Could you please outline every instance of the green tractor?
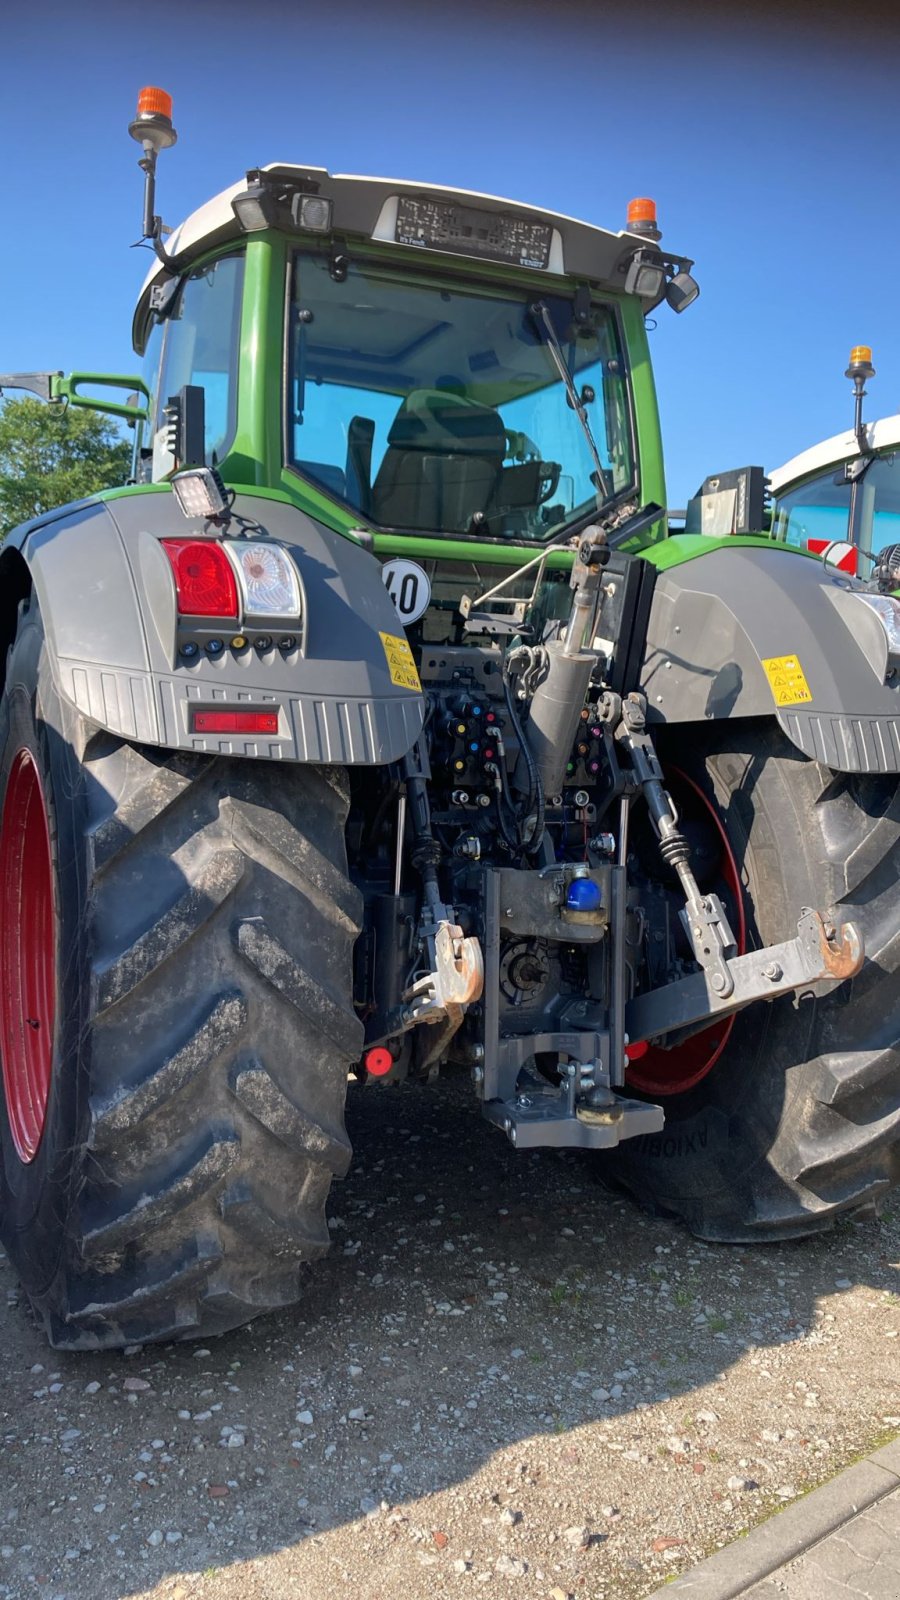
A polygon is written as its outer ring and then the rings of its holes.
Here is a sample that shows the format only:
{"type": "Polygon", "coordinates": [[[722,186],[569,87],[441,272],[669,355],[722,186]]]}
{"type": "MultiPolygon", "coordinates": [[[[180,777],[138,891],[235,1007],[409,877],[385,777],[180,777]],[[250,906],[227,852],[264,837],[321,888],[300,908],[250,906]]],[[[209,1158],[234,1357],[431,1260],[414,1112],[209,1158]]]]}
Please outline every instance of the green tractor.
{"type": "Polygon", "coordinates": [[[757,531],[758,474],[708,481],[696,532],[670,537],[646,319],[660,305],[683,311],[698,294],[690,261],[664,249],[651,205],[638,201],[620,233],[491,196],[289,165],[255,169],[166,237],[153,207],[156,154],[175,139],[168,97],[146,90],[132,126],[146,176],[144,233],[156,254],[133,319],[144,377],[14,373],[0,382],[117,412],[135,422],[134,481],[19,527],[0,551],[0,1017],[3,1240],[52,1343],[74,1350],[213,1335],[299,1297],[304,1267],[327,1249],[326,1197],[352,1156],[343,1121],[348,1078],[384,1085],[462,1073],[486,1117],[515,1148],[581,1150],[603,1176],[711,1241],[766,1241],[801,1236],[878,1201],[900,1176],[900,699],[896,604],[757,531]],[[92,398],[98,379],[137,392],[121,402],[92,398]]]}

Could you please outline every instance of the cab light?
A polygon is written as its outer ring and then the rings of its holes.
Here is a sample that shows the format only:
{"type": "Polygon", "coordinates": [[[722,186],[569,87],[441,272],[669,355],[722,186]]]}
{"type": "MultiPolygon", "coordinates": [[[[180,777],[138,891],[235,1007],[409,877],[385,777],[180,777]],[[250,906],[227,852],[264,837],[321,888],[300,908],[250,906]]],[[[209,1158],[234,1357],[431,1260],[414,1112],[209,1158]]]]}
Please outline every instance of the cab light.
{"type": "Polygon", "coordinates": [[[245,602],[245,612],[249,615],[272,617],[299,615],[301,607],[299,578],[295,568],[285,552],[276,545],[242,542],[229,546],[229,552],[236,567],[245,602]]]}
{"type": "Polygon", "coordinates": [[[638,197],[631,200],[627,206],[626,219],[627,231],[640,234],[658,241],[661,236],[657,223],[657,209],[655,200],[648,197],[638,197]]]}
{"type": "Polygon", "coordinates": [[[139,90],[136,114],[129,126],[129,132],[133,138],[144,146],[145,152],[152,152],[157,155],[162,149],[169,148],[177,142],[177,136],[172,121],[173,102],[170,94],[157,86],[146,86],[139,90]]]}
{"type": "Polygon", "coordinates": [[[209,540],[162,539],[161,543],[173,570],[179,614],[183,616],[238,618],[238,595],[233,568],[220,544],[209,540]]]}
{"type": "Polygon", "coordinates": [[[173,109],[172,96],[163,89],[153,86],[145,86],[138,93],[137,115],[160,114],[171,120],[173,109]]]}
{"type": "Polygon", "coordinates": [[[194,710],[192,714],[192,731],[200,734],[217,733],[251,733],[278,734],[278,711],[206,711],[194,710]]]}
{"type": "Polygon", "coordinates": [[[668,303],[677,314],[681,313],[698,298],[700,291],[699,285],[689,272],[685,270],[680,270],[670,279],[666,287],[666,298],[668,303]]]}
{"type": "Polygon", "coordinates": [[[666,279],[665,265],[658,252],[647,247],[636,250],[627,270],[624,287],[626,294],[633,294],[648,300],[655,300],[663,292],[666,279]]]}
{"type": "Polygon", "coordinates": [[[292,198],[291,210],[292,218],[298,228],[308,231],[321,233],[331,231],[333,204],[331,199],[316,195],[297,195],[292,198]]]}

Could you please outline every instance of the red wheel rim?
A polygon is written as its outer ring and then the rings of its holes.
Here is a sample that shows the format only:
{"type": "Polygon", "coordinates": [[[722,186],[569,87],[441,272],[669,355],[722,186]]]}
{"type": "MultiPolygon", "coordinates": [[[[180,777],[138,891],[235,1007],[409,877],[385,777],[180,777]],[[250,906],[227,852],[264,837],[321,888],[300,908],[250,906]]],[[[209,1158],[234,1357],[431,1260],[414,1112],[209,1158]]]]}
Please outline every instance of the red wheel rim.
{"type": "Polygon", "coordinates": [[[51,1076],[55,1011],[56,929],[49,827],[40,777],[31,751],[22,747],[13,761],[6,790],[0,835],[0,1034],[4,1088],[10,1131],[21,1162],[30,1163],[37,1153],[45,1125],[51,1076]]]}
{"type": "MultiPolygon", "coordinates": [[[[731,1016],[691,1036],[671,1050],[634,1040],[628,1047],[629,1063],[626,1080],[628,1088],[659,1097],[684,1093],[702,1081],[719,1059],[729,1039],[736,1018],[731,1016]]],[[[718,874],[727,891],[727,908],[740,954],[746,950],[746,923],[739,867],[721,819],[700,787],[678,768],[667,768],[667,780],[681,811],[685,797],[692,803],[699,802],[704,815],[714,823],[722,848],[718,874]]]]}

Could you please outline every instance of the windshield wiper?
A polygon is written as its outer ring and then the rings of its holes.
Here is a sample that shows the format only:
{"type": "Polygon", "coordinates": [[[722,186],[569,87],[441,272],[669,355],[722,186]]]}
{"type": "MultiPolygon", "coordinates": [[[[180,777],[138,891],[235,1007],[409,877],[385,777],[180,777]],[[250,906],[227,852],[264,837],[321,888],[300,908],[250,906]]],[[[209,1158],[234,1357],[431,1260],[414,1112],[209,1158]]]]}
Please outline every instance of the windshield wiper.
{"type": "Polygon", "coordinates": [[[533,304],[530,309],[533,317],[543,331],[550,353],[565,387],[568,399],[579,420],[595,465],[595,471],[592,475],[596,490],[598,510],[613,497],[613,488],[599,455],[585,407],[576,388],[546,304],[540,301],[533,304]]]}

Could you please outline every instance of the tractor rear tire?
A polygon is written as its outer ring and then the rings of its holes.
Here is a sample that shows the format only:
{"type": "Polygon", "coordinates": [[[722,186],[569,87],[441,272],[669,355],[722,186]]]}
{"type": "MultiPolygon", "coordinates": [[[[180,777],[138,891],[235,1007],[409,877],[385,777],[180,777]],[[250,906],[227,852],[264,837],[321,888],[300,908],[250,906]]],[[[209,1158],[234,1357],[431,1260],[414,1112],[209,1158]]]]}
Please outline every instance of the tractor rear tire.
{"type": "Polygon", "coordinates": [[[798,1237],[830,1228],[840,1216],[873,1206],[900,1178],[900,785],[896,776],[843,775],[805,759],[771,723],[744,723],[726,731],[690,764],[673,744],[671,757],[692,777],[722,821],[742,876],[751,948],[793,937],[802,907],[814,907],[835,922],[853,919],[865,938],[866,962],[856,978],[749,1008],[738,1015],[725,1050],[700,1083],[683,1093],[662,1097],[667,1119],[662,1133],[623,1142],[600,1169],[658,1213],[680,1216],[701,1239],[728,1242],[756,1242],[798,1237]]]}
{"type": "Polygon", "coordinates": [[[348,1069],[360,1054],[363,1031],[352,1005],[351,956],[360,923],[361,898],[347,877],[344,835],[349,790],[345,771],[168,752],[123,741],[86,722],[56,693],[37,603],[23,601],[0,710],[0,1007],[5,1093],[0,1094],[0,1233],[38,1316],[57,1349],[86,1349],[215,1335],[299,1298],[303,1267],[328,1249],[325,1203],[333,1177],[345,1173],[351,1156],[343,1117],[348,1069]]]}

